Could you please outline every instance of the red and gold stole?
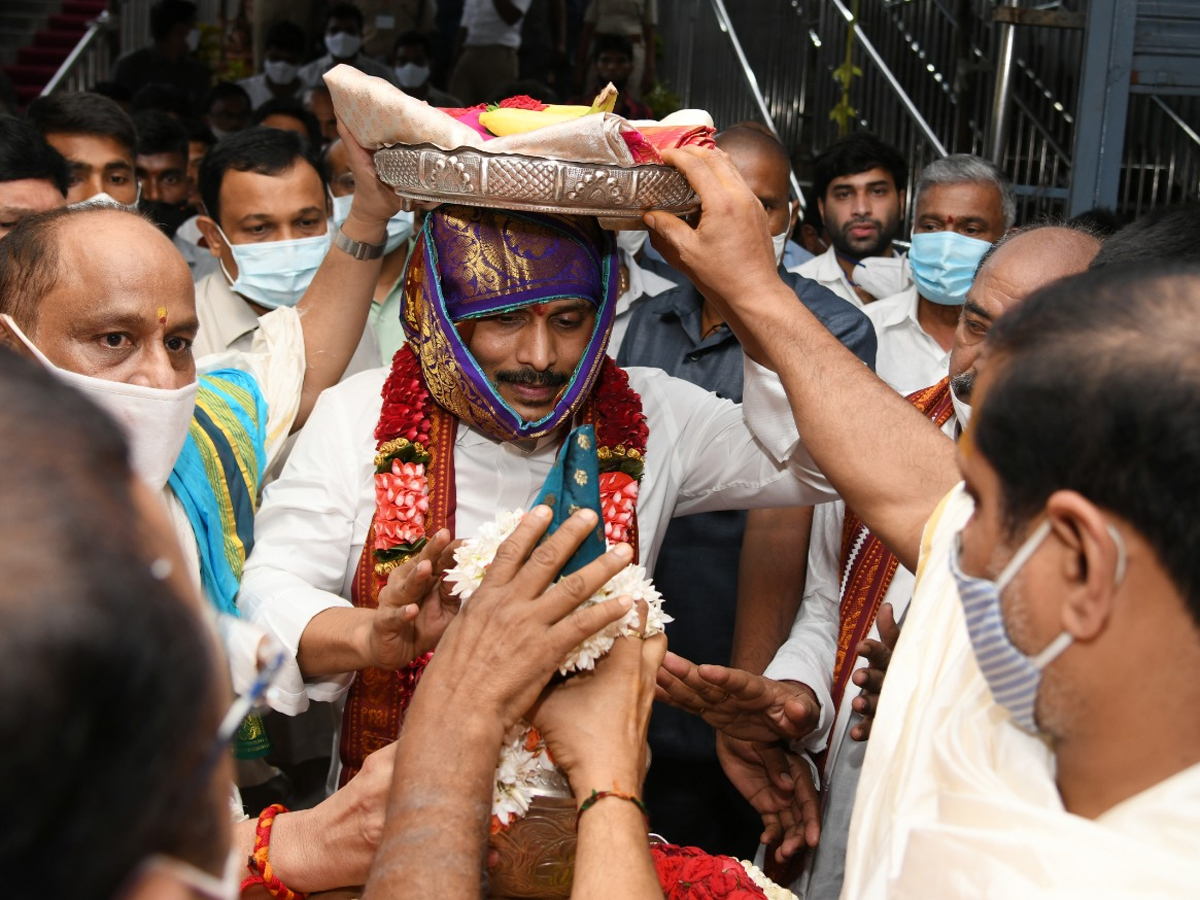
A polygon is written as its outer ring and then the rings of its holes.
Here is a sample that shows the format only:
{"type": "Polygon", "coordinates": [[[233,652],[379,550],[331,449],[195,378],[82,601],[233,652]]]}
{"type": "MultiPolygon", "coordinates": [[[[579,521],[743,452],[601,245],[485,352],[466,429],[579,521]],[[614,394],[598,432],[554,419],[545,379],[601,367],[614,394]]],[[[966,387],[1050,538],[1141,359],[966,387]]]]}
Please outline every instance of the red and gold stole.
{"type": "MultiPolygon", "coordinates": [[[[840,559],[842,578],[839,632],[832,687],[833,708],[836,714],[856,665],[855,646],[869,635],[880,606],[899,565],[898,559],[862,522],[852,510],[847,507],[843,527],[840,559]]],[[[944,425],[953,412],[949,379],[945,378],[936,384],[910,394],[907,399],[939,427],[944,425]]]]}
{"type": "MultiPolygon", "coordinates": [[[[379,592],[392,570],[421,550],[428,536],[445,527],[454,533],[455,505],[454,446],[459,420],[432,400],[417,356],[407,344],[398,351],[382,392],[383,402],[376,432],[376,512],[351,584],[354,607],[377,609],[379,592]]],[[[636,505],[638,489],[643,473],[648,430],[639,395],[631,389],[627,374],[606,355],[596,382],[580,414],[583,423],[595,425],[600,465],[600,489],[606,535],[611,543],[627,541],[638,555],[636,505]]],[[[344,710],[340,746],[342,786],[360,770],[367,756],[393,742],[399,735],[404,713],[431,653],[396,671],[369,668],[359,672],[349,691],[344,710]]]]}

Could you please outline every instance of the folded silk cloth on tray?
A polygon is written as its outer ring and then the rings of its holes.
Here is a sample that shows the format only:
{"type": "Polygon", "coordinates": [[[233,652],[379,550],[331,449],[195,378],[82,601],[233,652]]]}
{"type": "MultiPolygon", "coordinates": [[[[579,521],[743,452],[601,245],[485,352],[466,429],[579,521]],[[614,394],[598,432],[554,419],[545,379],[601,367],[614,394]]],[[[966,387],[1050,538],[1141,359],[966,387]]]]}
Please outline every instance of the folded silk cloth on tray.
{"type": "Polygon", "coordinates": [[[530,131],[490,139],[475,129],[437,108],[415,99],[381,78],[369,76],[349,66],[341,64],[324,75],[336,111],[360,145],[371,151],[395,145],[431,144],[446,151],[466,147],[494,153],[520,155],[602,165],[631,166],[662,162],[657,150],[688,145],[713,147],[711,126],[633,126],[625,118],[609,113],[595,113],[530,131]]]}

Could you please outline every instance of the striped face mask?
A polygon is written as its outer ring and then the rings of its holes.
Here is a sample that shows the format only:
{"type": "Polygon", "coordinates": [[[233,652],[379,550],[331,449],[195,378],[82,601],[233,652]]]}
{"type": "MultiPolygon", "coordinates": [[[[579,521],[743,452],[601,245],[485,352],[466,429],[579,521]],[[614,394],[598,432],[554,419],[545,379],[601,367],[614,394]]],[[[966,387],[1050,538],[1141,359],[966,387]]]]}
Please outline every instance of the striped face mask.
{"type": "MultiPolygon", "coordinates": [[[[1001,594],[1036,551],[1052,530],[1048,519],[1039,525],[1020,547],[995,581],[964,574],[961,564],[961,532],[956,538],[950,561],[951,572],[956,582],[963,607],[968,632],[977,662],[996,702],[1010,712],[1013,722],[1028,733],[1037,734],[1036,703],[1042,670],[1066,650],[1074,637],[1064,630],[1043,651],[1032,657],[1026,655],[1012,643],[1005,626],[1001,606],[1001,594]]],[[[1108,527],[1118,547],[1116,584],[1123,578],[1125,565],[1125,549],[1120,535],[1112,525],[1108,527]]]]}

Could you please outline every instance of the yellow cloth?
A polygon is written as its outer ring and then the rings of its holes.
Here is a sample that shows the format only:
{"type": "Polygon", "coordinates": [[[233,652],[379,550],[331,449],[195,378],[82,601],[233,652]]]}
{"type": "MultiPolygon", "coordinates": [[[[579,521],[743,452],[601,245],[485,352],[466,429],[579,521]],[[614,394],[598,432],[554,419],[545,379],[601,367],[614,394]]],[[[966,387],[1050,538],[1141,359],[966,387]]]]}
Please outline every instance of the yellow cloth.
{"type": "Polygon", "coordinates": [[[1195,766],[1122,803],[1093,822],[1064,811],[1055,783],[1053,755],[1042,741],[1019,730],[993,700],[973,655],[948,560],[953,537],[973,512],[972,502],[959,486],[948,495],[930,519],[923,538],[917,584],[904,626],[904,636],[892,660],[867,750],[850,831],[842,898],[926,898],[1173,897],[1195,895],[1200,878],[1200,856],[1195,843],[1200,831],[1200,766],[1195,766]]]}

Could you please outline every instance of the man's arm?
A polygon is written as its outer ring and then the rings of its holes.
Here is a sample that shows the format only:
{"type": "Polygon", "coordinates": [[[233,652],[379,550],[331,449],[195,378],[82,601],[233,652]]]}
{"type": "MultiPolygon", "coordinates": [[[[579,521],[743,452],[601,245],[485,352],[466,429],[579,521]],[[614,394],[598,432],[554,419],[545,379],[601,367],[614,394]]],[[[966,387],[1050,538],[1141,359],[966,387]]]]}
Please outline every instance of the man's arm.
{"type": "Polygon", "coordinates": [[[739,567],[738,596],[730,666],[761,674],[786,639],[797,613],[804,590],[808,546],[814,508],[810,506],[750,511],[747,518],[739,567]]]}
{"type": "Polygon", "coordinates": [[[702,216],[696,229],[665,213],[646,213],[654,246],[720,308],[751,359],[774,368],[783,384],[798,429],[813,460],[846,501],[907,567],[915,569],[923,526],[940,499],[959,479],[952,443],[919,412],[863,366],[805,309],[797,306],[794,294],[779,278],[761,206],[724,152],[689,149],[664,151],[664,159],[684,172],[701,199],[702,216]]]}
{"type": "MultiPolygon", "coordinates": [[[[293,425],[293,432],[303,426],[322,391],[336,383],[342,376],[364,332],[383,258],[359,261],[335,246],[331,248],[297,308],[303,329],[306,367],[299,410],[293,425]]],[[[373,245],[385,241],[387,220],[402,207],[397,195],[377,179],[371,154],[357,143],[339,119],[338,129],[347,150],[356,185],[351,211],[340,229],[350,239],[373,245]]]]}
{"type": "Polygon", "coordinates": [[[578,611],[577,606],[631,560],[632,552],[624,543],[550,588],[562,565],[598,521],[594,511],[577,512],[544,545],[534,547],[550,520],[550,509],[540,505],[531,511],[497,553],[483,582],[449,629],[425,672],[408,711],[398,745],[394,779],[383,836],[363,898],[479,897],[495,772],[504,732],[526,713],[570,649],[628,611],[630,598],[618,598],[578,611]]]}
{"type": "Polygon", "coordinates": [[[524,15],[524,11],[512,2],[512,0],[492,0],[495,10],[504,23],[511,26],[516,24],[524,15]]]}

